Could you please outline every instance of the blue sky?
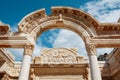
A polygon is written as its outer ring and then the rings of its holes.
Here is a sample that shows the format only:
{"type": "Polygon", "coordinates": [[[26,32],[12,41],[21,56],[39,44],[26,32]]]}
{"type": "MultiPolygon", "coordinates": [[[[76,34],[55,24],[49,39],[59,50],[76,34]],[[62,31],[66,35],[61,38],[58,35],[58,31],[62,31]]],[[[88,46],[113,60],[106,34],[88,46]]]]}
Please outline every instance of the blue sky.
{"type": "Polygon", "coordinates": [[[23,17],[29,13],[39,9],[44,8],[46,9],[48,15],[50,12],[51,5],[52,6],[68,6],[72,7],[79,8],[80,6],[81,5],[89,1],[90,0],[28,0],[30,1],[26,0],[1,0],[0,3],[0,7],[1,5],[0,10],[0,18],[2,21],[11,25],[13,25],[19,22],[23,17]]]}
{"type": "MultiPolygon", "coordinates": [[[[86,12],[87,12],[96,18],[98,21],[103,22],[117,22],[117,21],[120,16],[120,0],[28,0],[1,0],[0,3],[0,20],[5,23],[10,25],[12,31],[17,31],[17,25],[23,17],[32,12],[39,9],[45,8],[48,15],[49,14],[51,13],[50,8],[53,6],[67,6],[75,8],[81,9],[86,12]]],[[[39,55],[42,49],[45,48],[61,47],[65,47],[69,48],[73,47],[78,48],[79,54],[80,55],[86,56],[87,54],[85,50],[84,44],[81,38],[76,34],[74,32],[62,29],[52,29],[54,30],[49,30],[45,32],[37,39],[35,48],[33,56],[35,56],[39,55]]],[[[16,60],[16,61],[20,61],[22,58],[23,54],[23,50],[19,49],[9,49],[10,52],[15,56],[16,60]]],[[[110,53],[111,49],[108,48],[104,49],[97,49],[98,56],[99,54],[103,54],[106,52],[110,53]]]]}

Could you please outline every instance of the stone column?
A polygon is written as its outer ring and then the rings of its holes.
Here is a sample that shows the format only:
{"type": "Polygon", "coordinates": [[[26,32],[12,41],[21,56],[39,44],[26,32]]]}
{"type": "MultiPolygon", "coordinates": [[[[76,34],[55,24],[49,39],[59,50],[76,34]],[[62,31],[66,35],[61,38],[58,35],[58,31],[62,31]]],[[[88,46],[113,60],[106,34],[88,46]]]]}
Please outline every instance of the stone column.
{"type": "Polygon", "coordinates": [[[94,45],[92,43],[91,45],[87,45],[87,47],[86,48],[88,53],[90,66],[91,76],[91,80],[102,80],[100,70],[98,64],[96,53],[96,49],[94,45]]]}
{"type": "Polygon", "coordinates": [[[33,51],[33,46],[25,46],[24,53],[23,61],[22,64],[19,76],[19,79],[17,80],[28,80],[29,78],[30,65],[33,51]]]}

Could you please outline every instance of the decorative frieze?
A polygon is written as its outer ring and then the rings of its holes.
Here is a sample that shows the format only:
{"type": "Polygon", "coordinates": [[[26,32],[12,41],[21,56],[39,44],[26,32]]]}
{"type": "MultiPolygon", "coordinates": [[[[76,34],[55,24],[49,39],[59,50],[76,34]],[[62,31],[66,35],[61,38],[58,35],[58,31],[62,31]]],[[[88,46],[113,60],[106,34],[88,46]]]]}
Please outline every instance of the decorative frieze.
{"type": "Polygon", "coordinates": [[[96,27],[100,25],[98,24],[97,19],[96,21],[93,17],[86,13],[80,10],[68,7],[52,7],[52,13],[53,17],[55,15],[63,14],[61,15],[68,17],[81,21],[87,25],[88,26],[92,26],[96,27]],[[88,23],[88,21],[89,21],[89,22],[88,23]]]}
{"type": "MultiPolygon", "coordinates": [[[[74,20],[78,21],[75,23],[82,23],[89,27],[93,27],[93,29],[99,25],[97,21],[92,17],[88,14],[87,14],[84,12],[80,10],[66,7],[55,7],[53,8],[52,9],[52,14],[50,16],[46,16],[45,13],[45,11],[44,10],[40,10],[32,13],[24,18],[22,20],[19,24],[19,31],[22,31],[30,34],[34,32],[34,28],[35,29],[38,27],[42,27],[38,25],[42,24],[41,23],[45,22],[49,21],[48,22],[52,20],[59,19],[58,23],[59,22],[64,22],[59,20],[62,20],[63,18],[63,20],[67,18],[69,18],[73,20],[74,20]],[[58,15],[62,15],[63,16],[62,18],[58,15]],[[43,17],[38,17],[41,16],[43,17]]],[[[84,28],[86,29],[85,26],[84,28]]],[[[48,24],[47,22],[46,24],[48,24]]],[[[36,34],[37,36],[37,33],[36,34]]]]}
{"type": "Polygon", "coordinates": [[[120,23],[101,23],[99,27],[96,28],[97,34],[100,35],[120,35],[120,23]]]}
{"type": "Polygon", "coordinates": [[[19,31],[21,31],[25,32],[30,33],[33,29],[34,28],[37,26],[38,26],[36,22],[37,21],[42,18],[46,16],[45,10],[43,9],[39,10],[41,11],[37,11],[30,14],[23,19],[19,24],[19,31]],[[28,16],[29,16],[29,17],[28,18],[28,16]]]}
{"type": "Polygon", "coordinates": [[[52,63],[57,64],[62,64],[63,62],[63,64],[67,63],[65,64],[70,63],[77,63],[77,52],[76,52],[71,49],[59,48],[56,48],[52,49],[43,50],[42,54],[43,53],[42,55],[41,53],[41,57],[42,63],[50,63],[48,64],[52,63]],[[74,52],[76,53],[73,53],[74,52]]]}

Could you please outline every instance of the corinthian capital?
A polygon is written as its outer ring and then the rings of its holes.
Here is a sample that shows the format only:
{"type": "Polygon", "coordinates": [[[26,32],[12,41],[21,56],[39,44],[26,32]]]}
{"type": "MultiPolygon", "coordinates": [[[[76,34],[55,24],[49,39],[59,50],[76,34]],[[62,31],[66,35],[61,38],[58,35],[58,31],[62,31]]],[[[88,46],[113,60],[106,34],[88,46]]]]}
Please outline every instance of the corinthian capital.
{"type": "Polygon", "coordinates": [[[26,45],[24,49],[24,55],[28,55],[32,56],[34,48],[34,46],[32,45],[26,45]]]}
{"type": "Polygon", "coordinates": [[[86,48],[88,55],[96,55],[96,48],[94,44],[86,44],[86,48]]]}

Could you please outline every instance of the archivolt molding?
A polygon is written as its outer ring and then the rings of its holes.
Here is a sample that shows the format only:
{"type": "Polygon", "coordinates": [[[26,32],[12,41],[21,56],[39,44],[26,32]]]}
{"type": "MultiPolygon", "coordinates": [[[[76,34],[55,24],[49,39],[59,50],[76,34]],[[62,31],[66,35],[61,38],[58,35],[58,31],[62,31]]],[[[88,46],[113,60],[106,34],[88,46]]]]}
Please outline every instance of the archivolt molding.
{"type": "Polygon", "coordinates": [[[98,25],[99,27],[99,22],[89,14],[82,11],[82,10],[69,7],[52,7],[52,15],[56,15],[61,14],[67,17],[70,17],[71,18],[79,21],[86,25],[88,27],[92,29],[93,27],[93,31],[98,25]]]}
{"type": "Polygon", "coordinates": [[[22,32],[28,33],[34,36],[35,37],[36,37],[42,33],[42,32],[51,28],[64,28],[69,29],[75,32],[83,38],[83,39],[88,36],[92,36],[96,35],[95,27],[99,25],[99,23],[92,17],[88,14],[80,10],[72,8],[66,7],[53,7],[52,10],[52,14],[48,16],[46,14],[44,9],[34,12],[23,18],[21,22],[19,24],[19,31],[24,31],[22,32]],[[62,15],[63,23],[57,23],[57,21],[58,21],[60,17],[59,18],[60,13],[62,15]],[[83,32],[85,33],[87,34],[83,34],[83,32]],[[76,26],[77,24],[77,28],[76,26]],[[71,24],[68,24],[69,23],[71,24]],[[73,24],[75,25],[72,25],[73,24]]]}
{"type": "MultiPolygon", "coordinates": [[[[56,19],[56,20],[50,20],[50,21],[46,21],[46,22],[42,23],[40,25],[38,25],[38,27],[36,27],[33,32],[31,32],[31,35],[33,35],[34,31],[37,33],[37,38],[41,33],[44,32],[45,30],[52,29],[52,28],[64,28],[64,29],[67,29],[72,31],[76,33],[83,38],[83,41],[85,37],[90,36],[91,35],[92,36],[92,33],[90,33],[90,30],[89,33],[86,31],[87,29],[85,29],[87,27],[84,24],[80,24],[83,25],[85,28],[81,27],[79,24],[74,23],[75,22],[69,21],[69,20],[63,20],[63,23],[61,23],[59,24],[59,23],[56,23],[58,20],[56,19]],[[75,26],[73,27],[73,26],[75,26]],[[90,33],[90,34],[89,34],[90,33]]],[[[89,30],[89,29],[88,29],[89,30]]]]}
{"type": "Polygon", "coordinates": [[[46,16],[45,9],[41,9],[41,10],[36,11],[29,14],[22,19],[18,25],[18,26],[19,31],[23,32],[22,31],[26,33],[30,33],[30,31],[31,31],[35,28],[42,22],[46,20],[45,17],[46,16]],[[43,20],[43,18],[44,18],[44,19],[43,20]]]}
{"type": "MultiPolygon", "coordinates": [[[[24,17],[18,25],[19,25],[19,31],[24,31],[22,32],[28,33],[30,34],[37,26],[38,28],[38,25],[47,21],[58,19],[60,14],[64,17],[61,17],[65,20],[75,21],[75,23],[81,23],[87,26],[87,29],[89,29],[87,32],[89,33],[90,30],[94,35],[91,36],[107,35],[109,35],[120,34],[119,29],[120,31],[120,23],[100,23],[94,18],[89,14],[82,11],[78,9],[67,7],[52,7],[52,14],[48,16],[47,14],[46,16],[45,9],[42,9],[31,13],[24,17]]],[[[34,36],[36,34],[35,32],[34,36]]],[[[84,28],[83,25],[82,27],[84,28]]]]}

